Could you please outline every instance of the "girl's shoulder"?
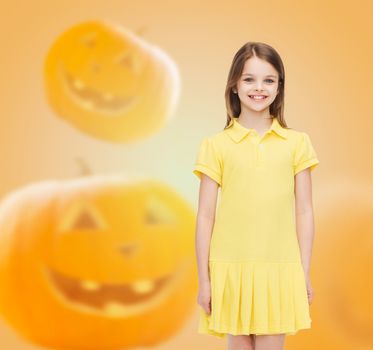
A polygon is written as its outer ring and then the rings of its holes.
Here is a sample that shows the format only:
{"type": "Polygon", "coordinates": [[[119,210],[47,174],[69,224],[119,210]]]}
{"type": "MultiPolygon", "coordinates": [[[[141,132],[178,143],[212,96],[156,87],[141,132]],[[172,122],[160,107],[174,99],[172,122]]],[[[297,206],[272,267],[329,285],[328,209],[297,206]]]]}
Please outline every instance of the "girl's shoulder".
{"type": "Polygon", "coordinates": [[[222,159],[225,150],[227,146],[224,133],[220,130],[219,132],[211,133],[203,137],[199,141],[199,146],[198,155],[197,159],[207,157],[215,159],[222,159]]]}
{"type": "Polygon", "coordinates": [[[202,143],[205,142],[212,144],[217,147],[220,147],[224,145],[224,142],[226,142],[226,136],[224,132],[224,130],[208,134],[201,139],[202,143]]]}
{"type": "Polygon", "coordinates": [[[302,142],[310,142],[311,138],[309,133],[303,130],[291,128],[287,128],[283,130],[286,130],[287,139],[290,141],[294,142],[295,146],[296,145],[302,142]]]}
{"type": "Polygon", "coordinates": [[[292,148],[294,152],[294,162],[297,163],[295,173],[296,173],[308,165],[311,166],[312,171],[319,162],[318,157],[309,133],[303,130],[288,129],[288,138],[291,142],[292,148]]]}

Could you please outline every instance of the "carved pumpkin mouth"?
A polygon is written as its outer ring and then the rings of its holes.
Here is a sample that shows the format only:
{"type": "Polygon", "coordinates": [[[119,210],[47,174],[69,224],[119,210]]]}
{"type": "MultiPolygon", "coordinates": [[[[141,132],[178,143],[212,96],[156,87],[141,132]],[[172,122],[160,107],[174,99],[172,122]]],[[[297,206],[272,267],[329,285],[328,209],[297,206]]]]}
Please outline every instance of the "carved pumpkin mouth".
{"type": "Polygon", "coordinates": [[[109,93],[104,93],[89,87],[84,81],[74,76],[65,69],[61,63],[60,68],[60,72],[64,87],[71,98],[84,108],[90,111],[98,111],[108,115],[115,115],[119,113],[124,113],[133,106],[138,99],[138,96],[123,96],[119,97],[109,93]]]}
{"type": "Polygon", "coordinates": [[[182,274],[181,268],[174,272],[155,279],[143,279],[133,282],[117,284],[112,283],[103,283],[96,281],[79,279],[70,277],[51,268],[46,268],[47,275],[57,293],[63,300],[73,304],[77,307],[88,312],[98,312],[110,317],[121,317],[141,314],[146,311],[162,302],[173,289],[174,285],[182,274]]]}

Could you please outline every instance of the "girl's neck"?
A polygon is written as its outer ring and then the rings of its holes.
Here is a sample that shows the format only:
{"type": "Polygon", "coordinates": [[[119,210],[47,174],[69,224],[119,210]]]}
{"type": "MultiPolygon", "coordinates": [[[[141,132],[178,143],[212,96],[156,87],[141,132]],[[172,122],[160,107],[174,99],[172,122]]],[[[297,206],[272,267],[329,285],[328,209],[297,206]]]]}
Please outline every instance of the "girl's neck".
{"type": "Polygon", "coordinates": [[[242,113],[242,111],[237,119],[237,120],[241,125],[247,128],[253,128],[259,130],[264,130],[269,128],[272,124],[272,116],[268,113],[270,112],[262,113],[242,113]]]}

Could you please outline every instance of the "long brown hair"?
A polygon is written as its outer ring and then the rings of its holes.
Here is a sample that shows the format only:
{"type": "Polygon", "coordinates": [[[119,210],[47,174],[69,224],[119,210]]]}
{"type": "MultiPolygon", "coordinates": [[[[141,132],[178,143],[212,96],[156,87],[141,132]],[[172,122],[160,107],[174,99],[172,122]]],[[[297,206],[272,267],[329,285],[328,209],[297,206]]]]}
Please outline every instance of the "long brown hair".
{"type": "Polygon", "coordinates": [[[233,117],[238,117],[241,112],[240,100],[238,94],[234,93],[233,90],[241,76],[246,60],[254,56],[266,61],[272,65],[275,68],[279,75],[279,92],[270,106],[270,115],[276,117],[282,127],[287,128],[287,125],[284,119],[284,97],[285,73],[283,63],[277,51],[269,45],[261,42],[246,42],[237,52],[234,57],[229,71],[225,93],[225,97],[227,113],[226,129],[233,117]]]}

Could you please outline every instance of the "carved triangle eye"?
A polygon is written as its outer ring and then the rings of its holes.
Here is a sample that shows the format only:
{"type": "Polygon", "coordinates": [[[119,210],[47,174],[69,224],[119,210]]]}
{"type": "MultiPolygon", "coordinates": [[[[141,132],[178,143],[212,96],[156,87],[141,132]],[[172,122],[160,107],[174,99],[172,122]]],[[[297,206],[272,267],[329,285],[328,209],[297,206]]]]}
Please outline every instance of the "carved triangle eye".
{"type": "Polygon", "coordinates": [[[98,225],[95,219],[91,214],[93,214],[88,211],[82,211],[73,224],[72,230],[73,229],[91,229],[93,230],[98,228],[98,225]]]}
{"type": "Polygon", "coordinates": [[[66,212],[59,226],[59,230],[63,232],[65,231],[82,230],[100,230],[106,227],[105,223],[98,209],[95,208],[94,205],[87,202],[82,202],[78,201],[70,206],[66,212]]]}
{"type": "Polygon", "coordinates": [[[147,198],[145,217],[145,223],[149,225],[154,225],[175,224],[177,220],[173,212],[169,206],[158,198],[154,196],[147,198]]]}
{"type": "Polygon", "coordinates": [[[114,59],[114,63],[119,65],[132,71],[136,73],[140,72],[140,60],[135,58],[133,52],[128,51],[124,51],[117,55],[114,59]]]}

